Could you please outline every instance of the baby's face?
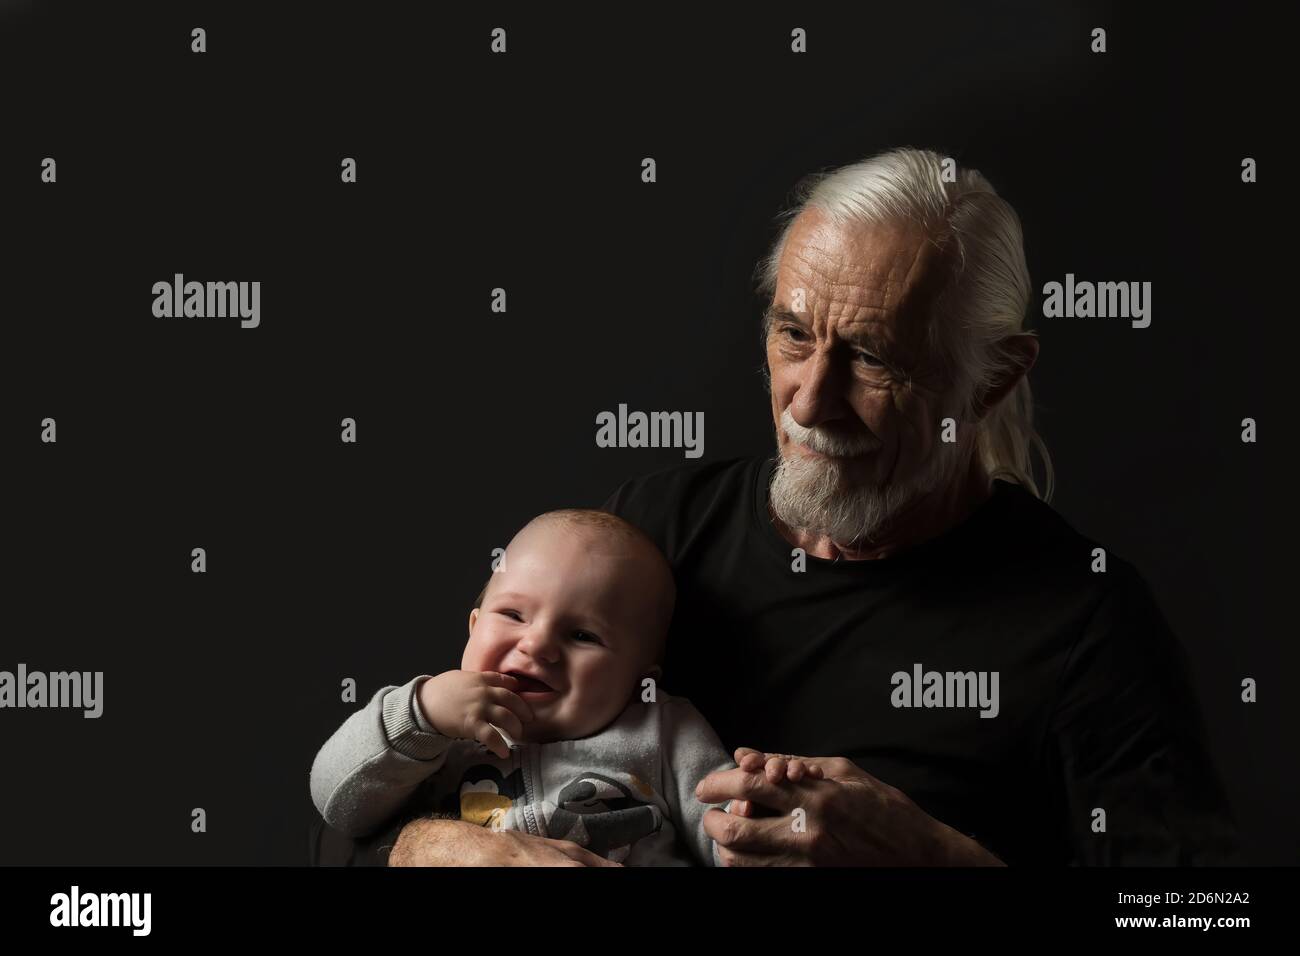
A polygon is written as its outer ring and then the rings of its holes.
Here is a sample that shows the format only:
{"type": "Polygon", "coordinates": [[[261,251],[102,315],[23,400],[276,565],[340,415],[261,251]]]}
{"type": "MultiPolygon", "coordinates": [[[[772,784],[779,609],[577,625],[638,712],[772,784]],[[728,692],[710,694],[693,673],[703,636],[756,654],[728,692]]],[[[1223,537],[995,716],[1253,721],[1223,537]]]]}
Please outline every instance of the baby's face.
{"type": "Polygon", "coordinates": [[[534,719],[524,724],[525,740],[538,742],[586,737],[604,728],[626,708],[642,677],[652,673],[661,613],[655,611],[659,578],[646,570],[651,561],[644,553],[597,529],[545,521],[524,528],[507,547],[503,563],[493,576],[482,606],[470,614],[470,637],[463,654],[462,670],[502,672],[516,677],[524,687],[517,692],[533,711],[534,719]]]}

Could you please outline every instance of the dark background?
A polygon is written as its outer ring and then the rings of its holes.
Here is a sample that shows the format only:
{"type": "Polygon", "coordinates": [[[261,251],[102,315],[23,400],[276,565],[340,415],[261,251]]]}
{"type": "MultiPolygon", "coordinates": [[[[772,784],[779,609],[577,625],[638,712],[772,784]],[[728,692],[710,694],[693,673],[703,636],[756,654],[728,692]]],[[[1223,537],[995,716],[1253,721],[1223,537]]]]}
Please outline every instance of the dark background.
{"type": "Polygon", "coordinates": [[[104,717],[52,710],[0,711],[0,863],[305,863],[311,758],[333,729],[381,686],[457,666],[472,600],[489,572],[491,551],[539,511],[599,504],[626,477],[684,462],[681,450],[595,448],[595,414],[619,406],[705,412],[705,461],[773,449],[751,272],[774,235],[772,220],[800,176],[903,144],[932,148],[982,170],[1022,216],[1033,285],[1065,278],[1153,282],[1151,327],[1134,330],[1126,319],[1042,319],[1038,294],[1030,316],[1044,347],[1031,379],[1059,481],[1054,506],[1078,529],[1141,568],[1191,655],[1213,746],[1254,863],[1300,863],[1291,541],[1296,339],[1290,154],[1289,30],[1248,5],[1176,20],[1104,4],[859,5],[574,11],[404,4],[324,5],[81,5],[0,3],[3,277],[4,619],[0,669],[105,671],[104,717]],[[178,272],[193,280],[262,281],[262,322],[153,318],[151,285],[178,272]],[[792,27],[808,29],[809,54],[788,52],[792,27]],[[1089,53],[1092,27],[1107,27],[1109,53],[1089,53]],[[508,54],[488,53],[494,26],[508,29],[508,54]],[[338,441],[343,416],[358,420],[358,445],[338,441]],[[338,181],[342,157],[358,159],[358,184],[338,181]],[[1260,183],[1240,183],[1242,157],[1258,160],[1260,183]],[[39,182],[42,157],[58,159],[58,184],[39,182]],[[58,419],[58,444],[38,441],[43,417],[58,419]],[[193,26],[208,29],[208,53],[189,52],[193,26]],[[1259,703],[1239,701],[1244,676],[1259,680],[1259,703]],[[1245,416],[1259,421],[1258,444],[1238,440],[1245,416]],[[208,573],[190,573],[191,548],[207,549],[208,573]],[[639,181],[644,156],[658,160],[658,183],[639,181]],[[208,833],[190,833],[192,808],[206,808],[208,833]],[[338,699],[345,677],[358,681],[357,705],[338,699]],[[508,290],[508,313],[488,309],[496,286],[508,290]]]}

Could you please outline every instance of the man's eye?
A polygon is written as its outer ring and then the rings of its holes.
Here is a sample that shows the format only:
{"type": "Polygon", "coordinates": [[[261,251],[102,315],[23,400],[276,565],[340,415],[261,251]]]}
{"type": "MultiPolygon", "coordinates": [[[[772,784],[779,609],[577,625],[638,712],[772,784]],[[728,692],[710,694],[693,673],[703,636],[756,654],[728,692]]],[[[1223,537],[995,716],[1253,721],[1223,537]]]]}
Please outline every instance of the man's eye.
{"type": "Polygon", "coordinates": [[[794,341],[802,341],[806,338],[806,334],[802,330],[792,326],[786,326],[781,328],[781,332],[794,341]]]}
{"type": "Polygon", "coordinates": [[[866,364],[872,367],[879,368],[885,367],[885,363],[869,353],[860,351],[856,353],[858,358],[862,360],[866,364]]]}

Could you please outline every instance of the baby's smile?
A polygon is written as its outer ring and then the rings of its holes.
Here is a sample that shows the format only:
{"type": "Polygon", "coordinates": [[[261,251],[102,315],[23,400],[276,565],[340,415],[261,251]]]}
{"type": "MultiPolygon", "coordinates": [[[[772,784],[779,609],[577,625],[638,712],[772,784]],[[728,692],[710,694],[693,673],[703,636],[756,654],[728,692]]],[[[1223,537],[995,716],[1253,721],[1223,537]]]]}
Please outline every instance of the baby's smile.
{"type": "Polygon", "coordinates": [[[559,696],[559,691],[538,677],[516,670],[507,670],[502,673],[515,679],[519,684],[518,696],[529,702],[541,702],[554,699],[559,696]]]}

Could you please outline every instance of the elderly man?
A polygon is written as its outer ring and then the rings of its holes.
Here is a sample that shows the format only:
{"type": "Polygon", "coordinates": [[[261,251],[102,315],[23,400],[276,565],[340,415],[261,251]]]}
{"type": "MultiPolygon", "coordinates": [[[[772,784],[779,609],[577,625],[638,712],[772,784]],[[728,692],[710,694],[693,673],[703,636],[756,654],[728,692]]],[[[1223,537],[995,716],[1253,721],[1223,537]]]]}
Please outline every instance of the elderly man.
{"type": "MultiPolygon", "coordinates": [[[[1232,861],[1236,834],[1204,743],[1182,651],[1134,567],[1077,533],[1050,507],[1051,463],[1032,425],[1032,400],[1026,376],[1039,354],[1037,338],[1022,327],[1032,296],[1018,217],[976,170],[952,170],[933,152],[902,148],[806,181],[762,272],[768,381],[779,456],[681,466],[626,483],[605,505],[645,529],[662,546],[677,575],[679,598],[665,666],[665,687],[692,699],[735,753],[739,768],[709,775],[696,792],[705,803],[731,802],[729,813],[709,811],[704,824],[728,865],[1192,864],[1232,861]],[[1029,463],[1033,448],[1043,457],[1047,486],[1041,498],[1029,463]]],[[[516,833],[489,833],[456,821],[419,820],[402,831],[391,863],[601,863],[577,846],[516,833]]]]}

